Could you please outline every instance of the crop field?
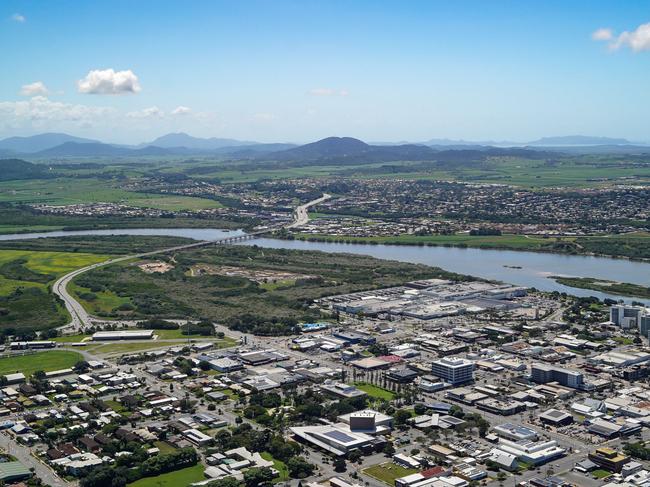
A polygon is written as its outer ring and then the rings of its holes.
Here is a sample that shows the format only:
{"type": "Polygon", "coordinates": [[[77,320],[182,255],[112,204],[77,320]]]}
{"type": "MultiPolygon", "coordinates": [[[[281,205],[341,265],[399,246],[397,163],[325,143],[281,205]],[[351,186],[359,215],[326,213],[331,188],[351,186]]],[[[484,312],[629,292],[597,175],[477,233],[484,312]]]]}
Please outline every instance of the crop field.
{"type": "Polygon", "coordinates": [[[33,329],[46,329],[64,324],[68,317],[67,311],[50,291],[51,284],[59,277],[75,269],[106,260],[109,255],[65,252],[10,250],[0,250],[0,325],[18,330],[33,329]]]}
{"type": "Polygon", "coordinates": [[[0,202],[25,203],[41,203],[63,205],[98,202],[115,203],[138,207],[166,210],[196,210],[210,208],[216,208],[222,206],[216,201],[207,199],[182,196],[140,193],[129,191],[119,188],[117,183],[98,179],[83,179],[60,178],[56,179],[40,179],[0,182],[0,202]]]}
{"type": "Polygon", "coordinates": [[[76,352],[55,350],[55,351],[40,352],[23,355],[0,358],[0,375],[4,375],[17,372],[21,372],[27,376],[29,376],[37,371],[43,371],[45,372],[73,367],[78,361],[82,360],[82,355],[76,352]]]}

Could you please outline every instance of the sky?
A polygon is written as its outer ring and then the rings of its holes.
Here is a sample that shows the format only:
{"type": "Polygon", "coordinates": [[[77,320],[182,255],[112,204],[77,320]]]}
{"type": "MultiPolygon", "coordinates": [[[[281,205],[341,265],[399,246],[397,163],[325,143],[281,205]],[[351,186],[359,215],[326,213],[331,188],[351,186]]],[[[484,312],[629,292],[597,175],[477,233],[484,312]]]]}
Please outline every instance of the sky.
{"type": "Polygon", "coordinates": [[[198,137],[222,137],[265,142],[307,142],[330,136],[352,136],[368,141],[424,141],[434,138],[527,141],[547,136],[579,134],[628,138],[633,141],[650,141],[648,114],[650,106],[650,0],[574,1],[570,0],[386,1],[379,0],[151,1],[3,0],[0,4],[0,138],[54,131],[116,143],[141,143],[169,132],[185,132],[198,137]]]}

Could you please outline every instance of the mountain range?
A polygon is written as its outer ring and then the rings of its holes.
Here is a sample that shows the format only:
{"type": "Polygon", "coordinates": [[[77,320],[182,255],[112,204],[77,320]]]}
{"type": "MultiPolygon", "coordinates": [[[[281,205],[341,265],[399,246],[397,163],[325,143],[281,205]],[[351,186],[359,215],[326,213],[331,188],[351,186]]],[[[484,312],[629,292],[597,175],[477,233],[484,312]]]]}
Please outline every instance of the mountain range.
{"type": "Polygon", "coordinates": [[[223,138],[197,138],[184,133],[172,133],[161,136],[152,141],[133,146],[110,144],[96,140],[72,136],[64,133],[45,133],[26,137],[10,137],[0,141],[0,157],[28,156],[40,158],[93,157],[198,156],[219,156],[244,159],[264,159],[282,161],[305,159],[310,160],[346,160],[353,156],[361,161],[429,160],[433,153],[448,150],[473,150],[484,151],[492,147],[573,152],[648,152],[649,148],[642,145],[635,145],[626,139],[577,135],[571,136],[544,137],[524,144],[518,143],[487,141],[479,142],[445,139],[432,139],[419,143],[384,143],[368,144],[352,137],[329,137],[316,142],[300,145],[285,143],[262,143],[223,138]]]}

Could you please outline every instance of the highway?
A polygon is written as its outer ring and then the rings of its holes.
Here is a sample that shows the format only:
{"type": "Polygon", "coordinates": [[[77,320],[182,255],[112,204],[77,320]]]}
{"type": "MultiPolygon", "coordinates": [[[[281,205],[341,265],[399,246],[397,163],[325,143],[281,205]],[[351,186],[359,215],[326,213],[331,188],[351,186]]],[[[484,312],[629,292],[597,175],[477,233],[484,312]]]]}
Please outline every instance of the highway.
{"type": "Polygon", "coordinates": [[[293,213],[293,222],[284,226],[270,228],[239,236],[227,237],[216,240],[201,241],[189,244],[162,249],[149,252],[118,257],[75,270],[61,277],[54,283],[52,290],[64,303],[71,317],[71,322],[58,329],[64,331],[69,329],[78,330],[91,324],[91,317],[83,307],[67,290],[68,284],[77,276],[90,270],[135,258],[139,258],[197,248],[215,245],[224,245],[255,238],[282,228],[292,228],[306,223],[308,219],[308,209],[332,197],[325,193],[323,196],[297,207],[293,213]]]}

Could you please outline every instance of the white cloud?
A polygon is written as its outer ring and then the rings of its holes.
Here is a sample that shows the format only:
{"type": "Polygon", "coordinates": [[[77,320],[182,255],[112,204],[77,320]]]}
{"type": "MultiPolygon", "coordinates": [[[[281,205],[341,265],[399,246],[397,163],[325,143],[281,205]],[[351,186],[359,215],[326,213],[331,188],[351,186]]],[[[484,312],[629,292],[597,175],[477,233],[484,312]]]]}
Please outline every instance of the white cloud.
{"type": "Polygon", "coordinates": [[[15,13],[11,16],[11,20],[12,20],[19,23],[23,23],[26,21],[26,17],[23,15],[19,13],[15,13]]]}
{"type": "Polygon", "coordinates": [[[86,94],[95,94],[116,95],[132,93],[138,93],[141,89],[137,76],[131,70],[117,71],[109,68],[104,70],[92,70],[82,79],[77,82],[78,92],[86,94]]]}
{"type": "Polygon", "coordinates": [[[608,41],[612,39],[613,37],[613,33],[611,29],[607,28],[600,28],[593,32],[591,36],[592,40],[601,41],[608,41]]]}
{"type": "Polygon", "coordinates": [[[163,118],[166,114],[156,106],[151,106],[153,107],[146,108],[142,110],[129,112],[125,115],[129,118],[142,119],[159,118],[163,118]]]}
{"type": "Polygon", "coordinates": [[[13,102],[0,102],[0,121],[8,124],[12,126],[28,125],[41,126],[50,122],[66,122],[89,123],[96,119],[112,113],[114,109],[107,107],[97,107],[51,101],[44,96],[34,96],[29,100],[13,102]]]}
{"type": "Polygon", "coordinates": [[[23,85],[21,88],[20,93],[23,96],[27,96],[31,97],[34,96],[41,95],[45,96],[49,94],[49,91],[43,82],[37,81],[32,83],[23,85]]]}
{"type": "Polygon", "coordinates": [[[179,106],[174,109],[171,112],[172,115],[177,116],[190,114],[192,111],[189,107],[183,106],[179,106]]]}
{"type": "Polygon", "coordinates": [[[320,88],[316,88],[309,90],[308,94],[314,96],[340,96],[344,97],[349,95],[348,91],[344,89],[320,88]]]}
{"type": "Polygon", "coordinates": [[[638,26],[634,31],[625,31],[616,36],[611,29],[599,29],[592,34],[592,39],[599,41],[607,41],[608,45],[611,50],[617,50],[623,47],[629,47],[633,52],[650,51],[650,22],[638,26]]]}

